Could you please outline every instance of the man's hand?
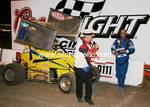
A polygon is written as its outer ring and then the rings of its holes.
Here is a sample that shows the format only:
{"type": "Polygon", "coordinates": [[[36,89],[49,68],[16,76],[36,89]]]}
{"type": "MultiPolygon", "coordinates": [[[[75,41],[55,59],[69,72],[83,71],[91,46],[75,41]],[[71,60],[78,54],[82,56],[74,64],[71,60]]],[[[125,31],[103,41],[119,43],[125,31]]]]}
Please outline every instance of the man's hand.
{"type": "Polygon", "coordinates": [[[123,49],[122,52],[125,53],[126,53],[126,49],[123,49]]]}
{"type": "Polygon", "coordinates": [[[118,52],[116,50],[112,53],[116,56],[118,56],[118,52]]]}

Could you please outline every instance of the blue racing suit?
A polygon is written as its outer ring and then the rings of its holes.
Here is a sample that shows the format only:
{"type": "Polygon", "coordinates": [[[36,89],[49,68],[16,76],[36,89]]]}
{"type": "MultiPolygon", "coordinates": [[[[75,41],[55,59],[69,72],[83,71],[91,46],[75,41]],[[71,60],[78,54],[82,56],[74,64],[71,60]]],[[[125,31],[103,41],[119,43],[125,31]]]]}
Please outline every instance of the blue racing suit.
{"type": "Polygon", "coordinates": [[[124,86],[125,82],[126,74],[128,69],[128,65],[129,55],[133,54],[135,52],[135,48],[133,42],[129,39],[125,38],[125,39],[118,38],[120,39],[116,39],[113,44],[111,48],[112,53],[114,53],[114,51],[117,51],[118,55],[116,57],[116,76],[118,80],[118,86],[122,88],[124,88],[125,84],[124,86]],[[126,51],[123,51],[124,50],[126,51]]]}

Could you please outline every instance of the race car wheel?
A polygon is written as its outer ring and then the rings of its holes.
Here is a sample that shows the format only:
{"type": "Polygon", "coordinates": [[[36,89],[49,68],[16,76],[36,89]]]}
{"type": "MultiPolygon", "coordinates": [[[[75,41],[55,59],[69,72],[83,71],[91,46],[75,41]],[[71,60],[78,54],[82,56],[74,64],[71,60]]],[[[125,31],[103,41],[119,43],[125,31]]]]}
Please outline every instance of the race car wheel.
{"type": "Polygon", "coordinates": [[[25,79],[26,77],[25,68],[21,65],[17,63],[13,63],[6,65],[3,70],[2,73],[2,78],[5,83],[9,85],[16,85],[22,83],[25,79]]]}
{"type": "Polygon", "coordinates": [[[58,88],[64,93],[73,93],[74,92],[76,88],[76,84],[75,75],[72,73],[66,73],[68,74],[63,74],[59,79],[58,84],[58,88]]]}

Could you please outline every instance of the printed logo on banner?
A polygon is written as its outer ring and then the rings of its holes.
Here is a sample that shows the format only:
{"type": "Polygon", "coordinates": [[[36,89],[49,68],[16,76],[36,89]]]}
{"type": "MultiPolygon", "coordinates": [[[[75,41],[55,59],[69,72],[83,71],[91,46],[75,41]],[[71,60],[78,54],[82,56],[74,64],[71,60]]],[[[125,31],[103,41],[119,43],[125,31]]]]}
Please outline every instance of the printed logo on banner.
{"type": "Polygon", "coordinates": [[[32,16],[32,11],[29,7],[25,7],[19,10],[20,9],[16,9],[14,12],[15,16],[14,27],[14,32],[16,32],[17,27],[19,20],[19,18],[22,18],[26,20],[30,20],[34,22],[38,21],[41,22],[46,22],[46,17],[41,17],[38,19],[36,19],[36,18],[32,16]]]}
{"type": "Polygon", "coordinates": [[[53,46],[53,49],[56,50],[64,52],[71,54],[74,54],[76,45],[76,41],[67,39],[68,38],[56,38],[53,46]]]}
{"type": "Polygon", "coordinates": [[[150,17],[148,14],[144,14],[142,15],[124,15],[116,16],[116,15],[98,16],[97,17],[87,16],[85,17],[81,28],[81,32],[84,33],[91,33],[91,32],[97,35],[96,36],[96,37],[101,38],[109,38],[109,37],[113,38],[117,38],[119,37],[119,33],[121,29],[123,29],[127,30],[127,37],[131,39],[133,39],[140,26],[140,25],[145,24],[147,24],[149,20],[149,16],[150,17]]]}
{"type": "Polygon", "coordinates": [[[81,16],[81,18],[84,18],[84,16],[98,16],[100,13],[106,0],[64,0],[60,1],[56,7],[56,10],[60,11],[67,14],[75,16],[81,16]]]}
{"type": "Polygon", "coordinates": [[[100,71],[100,76],[106,78],[112,78],[113,70],[112,68],[114,67],[114,63],[113,62],[107,63],[109,62],[104,62],[106,63],[101,63],[97,64],[97,67],[100,71]]]}

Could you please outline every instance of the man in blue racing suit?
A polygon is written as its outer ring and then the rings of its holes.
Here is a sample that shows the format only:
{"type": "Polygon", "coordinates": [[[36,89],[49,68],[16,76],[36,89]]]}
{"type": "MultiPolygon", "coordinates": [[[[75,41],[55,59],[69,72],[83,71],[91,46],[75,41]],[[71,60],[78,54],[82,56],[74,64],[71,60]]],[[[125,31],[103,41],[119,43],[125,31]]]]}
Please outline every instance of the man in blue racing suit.
{"type": "Polygon", "coordinates": [[[124,94],[125,82],[126,74],[128,70],[129,59],[129,55],[133,54],[135,51],[134,45],[132,41],[129,39],[127,39],[126,35],[127,35],[125,30],[121,30],[120,34],[120,38],[116,39],[113,44],[111,48],[111,52],[116,56],[116,76],[118,80],[118,84],[121,94],[124,94]]]}

